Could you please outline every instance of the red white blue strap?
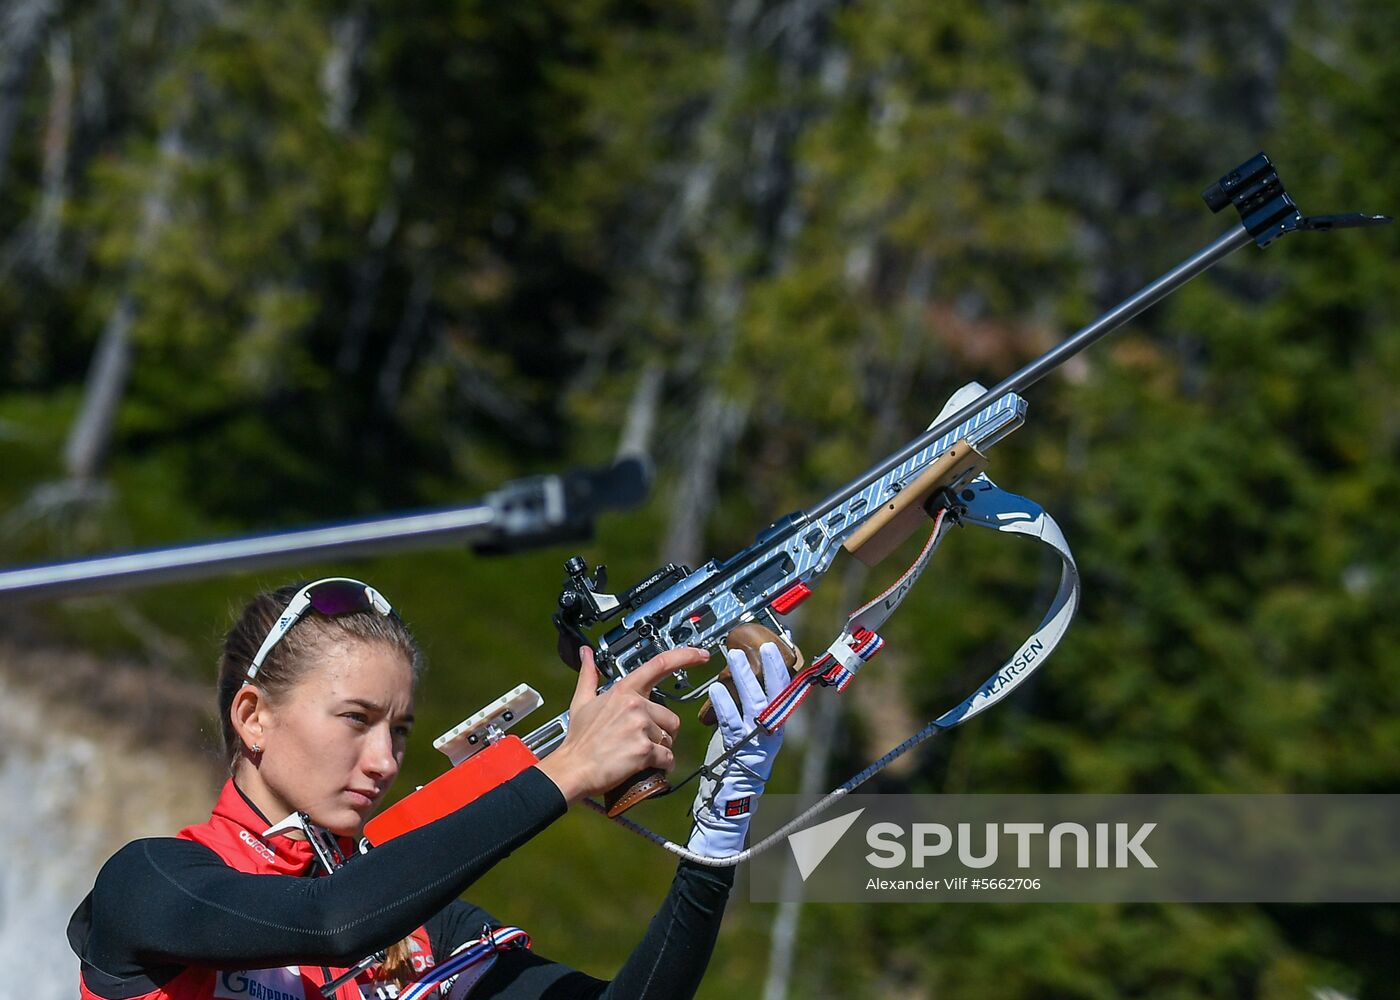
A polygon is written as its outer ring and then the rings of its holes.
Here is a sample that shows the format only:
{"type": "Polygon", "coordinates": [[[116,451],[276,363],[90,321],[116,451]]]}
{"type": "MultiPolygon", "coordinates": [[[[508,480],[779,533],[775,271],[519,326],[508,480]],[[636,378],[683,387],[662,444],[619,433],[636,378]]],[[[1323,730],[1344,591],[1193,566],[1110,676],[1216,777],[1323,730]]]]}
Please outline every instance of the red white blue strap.
{"type": "Polygon", "coordinates": [[[420,1000],[441,989],[443,994],[452,991],[454,995],[465,995],[464,991],[460,992],[453,990],[455,977],[470,973],[473,968],[493,958],[498,952],[514,948],[528,948],[532,945],[528,934],[519,928],[507,926],[495,929],[483,934],[481,938],[462,947],[445,961],[429,969],[422,978],[409,985],[399,996],[400,1000],[420,1000]]]}
{"type": "Polygon", "coordinates": [[[758,722],[771,732],[777,732],[815,686],[832,686],[842,693],[860,669],[884,648],[885,641],[876,631],[893,613],[908,594],[928,564],[947,530],[953,523],[946,509],[939,509],[927,542],[911,566],[877,596],[851,613],[840,635],[819,658],[795,676],[788,686],[758,717],[758,722]]]}
{"type": "Polygon", "coordinates": [[[836,659],[829,651],[795,675],[783,692],[758,715],[757,721],[770,732],[777,732],[815,686],[834,686],[838,692],[842,692],[854,677],[857,669],[883,649],[885,640],[876,633],[861,629],[854,636],[845,636],[837,642],[847,641],[848,660],[854,660],[857,664],[855,669],[836,659]]]}
{"type": "Polygon", "coordinates": [[[854,677],[857,671],[884,648],[885,640],[876,632],[858,627],[848,636],[843,635],[839,641],[842,645],[842,653],[849,653],[839,660],[828,650],[816,662],[816,666],[829,666],[829,671],[822,676],[825,684],[836,687],[838,692],[842,692],[854,677]]]}

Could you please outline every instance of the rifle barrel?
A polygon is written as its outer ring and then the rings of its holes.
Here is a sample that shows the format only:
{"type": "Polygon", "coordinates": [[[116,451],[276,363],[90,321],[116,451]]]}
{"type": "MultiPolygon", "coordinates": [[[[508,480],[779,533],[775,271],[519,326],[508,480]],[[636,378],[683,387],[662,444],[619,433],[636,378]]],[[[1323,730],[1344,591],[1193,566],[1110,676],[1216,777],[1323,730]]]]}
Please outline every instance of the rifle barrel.
{"type": "Polygon", "coordinates": [[[809,521],[817,520],[844,501],[851,493],[876,480],[1008,392],[1020,393],[1082,351],[1129,321],[1232,253],[1255,240],[1243,224],[1239,224],[1196,253],[1136,292],[1041,356],[1017,371],[977,399],[938,423],[869,470],[858,479],[843,486],[805,513],[809,521]]]}
{"type": "Polygon", "coordinates": [[[250,570],[285,564],[293,559],[308,562],[320,556],[362,556],[436,545],[445,542],[470,542],[490,530],[497,517],[489,504],[471,506],[177,547],[125,553],[99,558],[26,567],[0,573],[0,603],[12,600],[87,593],[214,576],[229,570],[250,570]]]}
{"type": "Polygon", "coordinates": [[[464,506],[167,548],[159,548],[0,571],[0,604],[37,597],[55,597],[214,576],[224,571],[243,571],[332,556],[337,558],[383,554],[450,543],[472,545],[482,554],[496,554],[587,537],[599,512],[637,506],[650,489],[650,463],[634,457],[617,460],[611,467],[573,469],[561,474],[531,476],[507,482],[480,501],[464,506]]]}

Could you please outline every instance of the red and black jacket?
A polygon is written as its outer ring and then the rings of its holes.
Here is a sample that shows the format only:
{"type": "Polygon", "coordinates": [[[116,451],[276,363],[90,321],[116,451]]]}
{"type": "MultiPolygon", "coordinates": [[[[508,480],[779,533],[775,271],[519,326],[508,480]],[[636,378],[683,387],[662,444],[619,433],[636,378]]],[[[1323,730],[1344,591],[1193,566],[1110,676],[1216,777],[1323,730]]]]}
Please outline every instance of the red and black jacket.
{"type": "MultiPolygon", "coordinates": [[[[319,987],[366,956],[412,934],[415,964],[425,971],[459,945],[480,937],[484,926],[500,926],[485,911],[456,899],[467,886],[565,812],[567,804],[550,779],[533,767],[452,814],[351,859],[330,877],[311,877],[319,870],[307,842],[261,835],[271,824],[228,782],[209,821],[182,831],[178,837],[134,841],[111,858],[69,923],[68,938],[80,961],[83,1000],[319,1000],[319,987]]],[[[611,985],[526,950],[504,952],[473,991],[473,997],[579,996],[682,997],[693,994],[708,961],[733,874],[682,864],[671,890],[641,943],[611,985]]],[[[361,983],[352,981],[337,991],[336,1000],[362,1000],[361,983]]]]}

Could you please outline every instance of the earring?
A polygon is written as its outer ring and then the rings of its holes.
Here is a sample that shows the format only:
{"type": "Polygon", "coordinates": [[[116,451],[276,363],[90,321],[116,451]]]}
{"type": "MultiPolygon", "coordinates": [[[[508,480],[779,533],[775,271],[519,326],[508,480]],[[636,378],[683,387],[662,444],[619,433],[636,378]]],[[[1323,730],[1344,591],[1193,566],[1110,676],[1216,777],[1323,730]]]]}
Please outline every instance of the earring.
{"type": "Polygon", "coordinates": [[[262,753],[262,748],[259,744],[255,744],[249,748],[252,755],[258,755],[262,753]]]}

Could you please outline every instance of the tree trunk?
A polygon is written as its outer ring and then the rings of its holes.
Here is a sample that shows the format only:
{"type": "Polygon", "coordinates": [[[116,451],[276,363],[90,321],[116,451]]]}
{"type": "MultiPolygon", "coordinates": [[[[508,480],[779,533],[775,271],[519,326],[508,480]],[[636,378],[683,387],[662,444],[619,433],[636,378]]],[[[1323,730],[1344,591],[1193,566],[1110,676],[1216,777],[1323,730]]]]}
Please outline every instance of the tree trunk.
{"type": "Polygon", "coordinates": [[[3,192],[9,151],[23,108],[26,83],[56,9],[55,0],[19,0],[0,18],[0,192],[3,192]]]}
{"type": "MultiPolygon", "coordinates": [[[[883,452],[899,439],[900,419],[911,394],[912,381],[925,332],[922,317],[932,291],[933,261],[925,254],[914,262],[906,285],[903,308],[904,318],[895,362],[888,367],[870,439],[872,456],[883,452]]],[[[786,1000],[795,959],[802,907],[803,882],[794,868],[785,874],[780,903],[772,923],[767,977],[764,986],[764,1000],[786,1000]]],[[[826,785],[830,751],[840,725],[840,704],[834,690],[818,696],[809,730],[805,734],[799,794],[808,797],[818,795],[826,785]]],[[[840,614],[857,607],[867,575],[865,567],[849,559],[841,578],[840,614]]],[[[809,661],[820,654],[817,649],[804,650],[809,661]]]]}
{"type": "Polygon", "coordinates": [[[381,368],[378,386],[378,395],[383,411],[391,414],[397,407],[401,394],[404,378],[423,330],[431,300],[433,285],[431,270],[424,265],[415,269],[415,276],[407,296],[403,314],[381,368]]]}
{"type": "Polygon", "coordinates": [[[105,324],[85,386],[81,409],[68,438],[65,450],[65,465],[69,477],[77,487],[88,484],[94,479],[109,446],[116,414],[125,386],[130,364],[130,330],[135,316],[135,301],[130,291],[124,293],[105,324]]]}
{"type": "Polygon", "coordinates": [[[704,397],[688,437],[688,448],[681,478],[674,495],[669,529],[662,549],[662,561],[693,565],[702,557],[705,524],[716,501],[718,473],[727,453],[741,434],[747,418],[747,407],[712,389],[704,397]]]}
{"type": "Polygon", "coordinates": [[[54,34],[49,47],[49,59],[52,82],[52,93],[43,144],[42,194],[34,236],[34,260],[41,271],[52,276],[57,271],[59,242],[63,210],[67,197],[67,181],[74,93],[74,78],[71,54],[71,38],[65,29],[54,34]]]}
{"type": "MultiPolygon", "coordinates": [[[[798,795],[815,797],[826,788],[831,748],[839,729],[841,704],[835,689],[823,689],[812,696],[811,713],[805,719],[799,711],[788,724],[798,723],[799,727],[789,736],[800,736],[803,753],[798,795]]],[[[803,881],[794,867],[785,873],[779,904],[771,926],[768,970],[763,993],[764,1000],[785,1000],[788,994],[792,968],[795,959],[802,904],[803,881]]],[[[842,574],[840,608],[854,607],[867,574],[861,564],[851,560],[842,574]]],[[[821,654],[818,648],[803,648],[808,663],[821,654]]]]}
{"type": "Polygon", "coordinates": [[[337,18],[331,24],[331,46],[321,67],[320,84],[325,99],[324,122],[332,131],[344,133],[349,127],[352,113],[358,96],[356,72],[362,60],[367,31],[366,15],[362,5],[353,11],[337,18]]]}
{"type": "Polygon", "coordinates": [[[380,203],[367,235],[368,252],[355,266],[354,292],[335,365],[341,373],[351,373],[359,367],[373,322],[379,291],[388,262],[388,247],[399,227],[400,213],[398,186],[407,180],[412,168],[412,156],[400,150],[393,157],[391,164],[391,180],[389,189],[380,203]]]}
{"type": "Polygon", "coordinates": [[[653,360],[645,365],[636,383],[616,453],[616,460],[629,456],[649,458],[651,453],[651,443],[665,375],[663,365],[653,360]]]}
{"type": "Polygon", "coordinates": [[[66,472],[75,487],[85,487],[97,476],[110,445],[117,411],[125,390],[131,359],[130,333],[137,311],[137,303],[132,285],[135,273],[151,247],[168,213],[169,190],[176,160],[181,150],[180,129],[170,125],[162,135],[154,185],[144,201],[140,229],[126,287],[103,329],[85,386],[81,406],[65,447],[66,472]]]}

